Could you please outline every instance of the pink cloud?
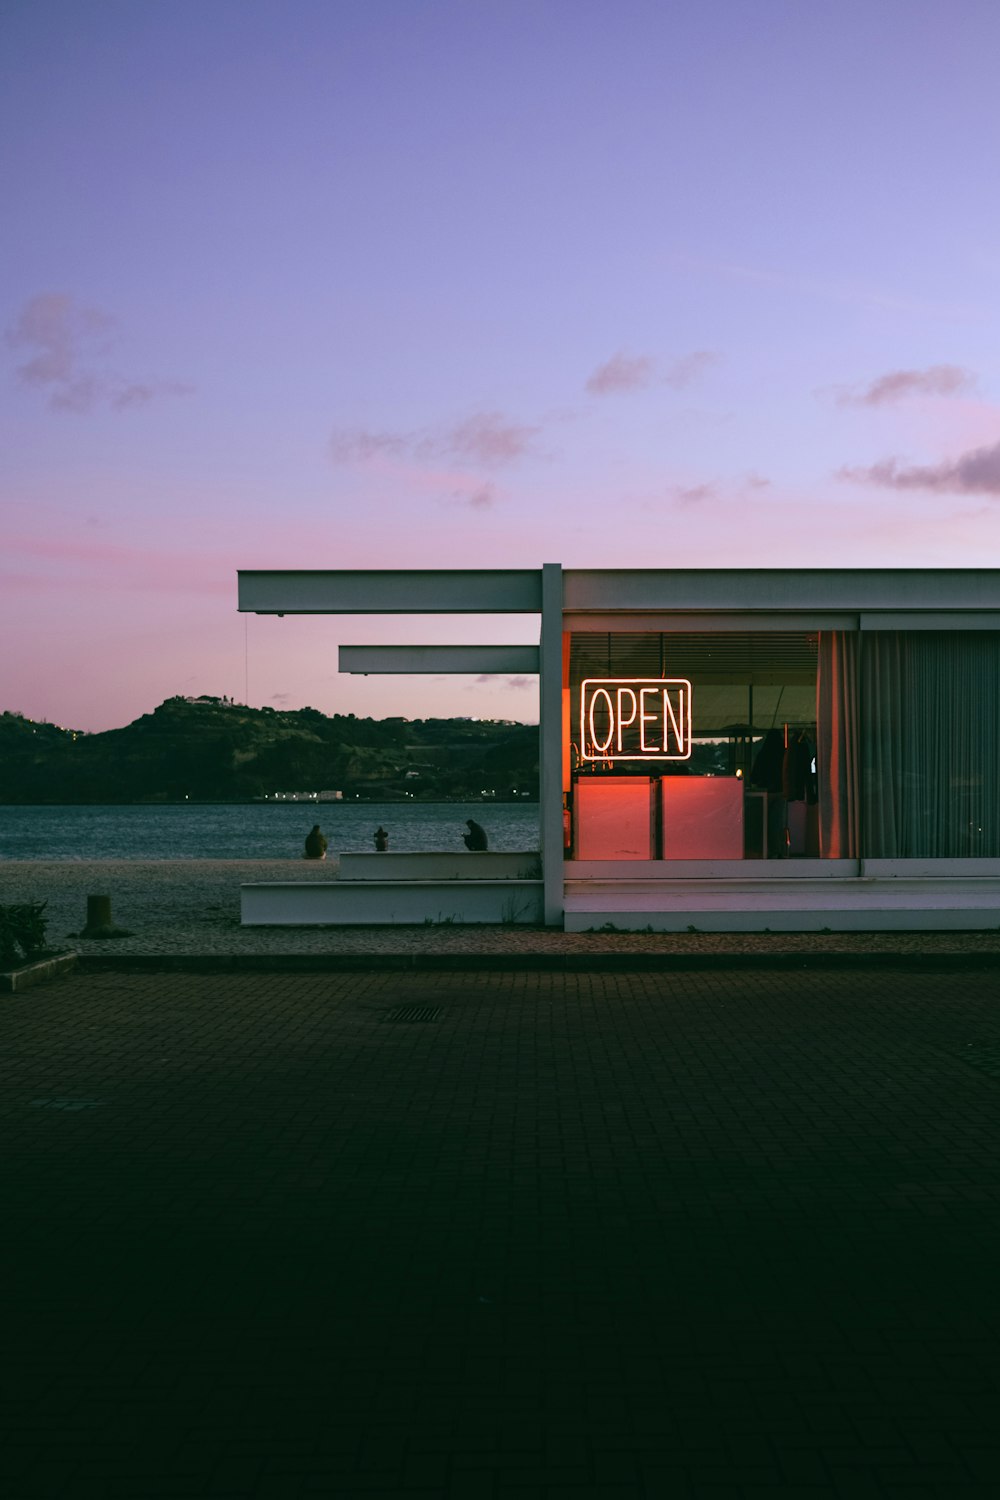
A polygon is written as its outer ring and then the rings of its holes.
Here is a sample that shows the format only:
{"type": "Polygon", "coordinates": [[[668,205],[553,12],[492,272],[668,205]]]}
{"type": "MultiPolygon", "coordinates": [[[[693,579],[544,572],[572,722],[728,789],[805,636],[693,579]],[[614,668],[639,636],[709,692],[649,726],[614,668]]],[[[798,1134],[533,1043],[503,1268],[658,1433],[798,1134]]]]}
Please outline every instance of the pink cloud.
{"type": "Polygon", "coordinates": [[[360,429],[336,431],[331,438],[330,449],[334,461],[340,463],[365,463],[380,457],[393,457],[405,455],[412,447],[413,439],[402,433],[383,433],[360,429]]]}
{"type": "Polygon", "coordinates": [[[519,690],[527,689],[537,685],[538,681],[536,677],[518,675],[506,676],[502,674],[488,673],[483,673],[476,676],[474,680],[476,685],[486,685],[494,683],[501,683],[504,687],[519,690]]]}
{"type": "Polygon", "coordinates": [[[131,408],[144,406],[160,395],[184,396],[194,392],[194,386],[188,383],[173,381],[158,381],[156,382],[137,382],[125,386],[110,397],[111,405],[117,410],[125,410],[131,408]]]}
{"type": "Polygon", "coordinates": [[[719,362],[720,355],[711,351],[697,349],[674,361],[660,378],[656,374],[656,363],[651,356],[629,356],[619,351],[593,372],[586,382],[585,389],[592,395],[602,396],[646,389],[659,382],[674,389],[682,389],[693,383],[713,365],[719,362]]]}
{"type": "Polygon", "coordinates": [[[863,388],[836,388],[836,402],[843,406],[880,406],[912,397],[927,396],[950,396],[975,389],[976,377],[972,372],[956,365],[940,364],[921,370],[895,370],[879,377],[863,388]]]}
{"type": "Polygon", "coordinates": [[[496,487],[490,483],[485,483],[476,487],[470,492],[456,491],[453,498],[475,509],[486,509],[493,505],[497,497],[496,487]]]}
{"type": "Polygon", "coordinates": [[[421,464],[452,458],[495,469],[509,464],[530,453],[535,438],[541,430],[539,426],[511,421],[495,410],[474,413],[448,429],[411,432],[389,432],[364,429],[346,429],[335,431],[330,441],[330,453],[335,462],[347,464],[371,464],[381,459],[399,459],[421,464]]]}
{"type": "Polygon", "coordinates": [[[72,382],[79,358],[89,352],[106,352],[106,335],[114,326],[114,320],[101,310],[77,305],[69,295],[62,293],[44,293],[28,299],[5,336],[10,347],[35,351],[25,364],[18,367],[17,374],[23,384],[64,386],[72,382]]]}
{"type": "Polygon", "coordinates": [[[499,412],[478,412],[458,423],[444,439],[444,449],[457,457],[493,467],[514,461],[527,453],[539,431],[538,427],[507,421],[499,412]]]}
{"type": "MultiPolygon", "coordinates": [[[[504,498],[502,489],[494,482],[460,467],[429,466],[405,455],[400,459],[374,449],[362,465],[367,481],[374,481],[381,489],[388,482],[394,493],[407,492],[426,497],[439,504],[465,507],[477,511],[487,511],[504,498]]],[[[429,460],[430,454],[425,451],[423,456],[429,460]]]]}
{"type": "Polygon", "coordinates": [[[105,396],[105,386],[94,374],[83,374],[57,384],[50,394],[49,406],[52,410],[75,413],[87,413],[96,407],[105,396]]]}
{"type": "Polygon", "coordinates": [[[971,450],[953,460],[947,460],[935,465],[901,465],[897,459],[884,460],[868,467],[839,469],[837,477],[855,483],[866,483],[897,490],[919,489],[941,493],[974,493],[1000,496],[1000,441],[992,445],[971,450]]]}
{"type": "Polygon", "coordinates": [[[684,505],[696,505],[715,498],[717,493],[715,487],[709,484],[701,484],[689,487],[675,486],[671,488],[670,493],[676,503],[684,505]]]}
{"type": "Polygon", "coordinates": [[[601,396],[644,389],[653,383],[655,362],[649,355],[629,356],[619,351],[594,371],[586,381],[585,388],[590,395],[601,396]]]}
{"type": "Polygon", "coordinates": [[[664,383],[674,389],[681,389],[690,385],[721,359],[716,352],[699,350],[691,352],[674,362],[664,377],[664,383]]]}
{"type": "Polygon", "coordinates": [[[84,414],[107,402],[116,411],[141,406],[160,395],[188,395],[194,387],[175,381],[137,381],[125,379],[108,370],[105,363],[112,341],[116,320],[100,309],[82,306],[66,293],[43,293],[29,299],[5,334],[9,347],[29,351],[30,357],[15,370],[21,385],[48,390],[51,410],[84,414]]]}

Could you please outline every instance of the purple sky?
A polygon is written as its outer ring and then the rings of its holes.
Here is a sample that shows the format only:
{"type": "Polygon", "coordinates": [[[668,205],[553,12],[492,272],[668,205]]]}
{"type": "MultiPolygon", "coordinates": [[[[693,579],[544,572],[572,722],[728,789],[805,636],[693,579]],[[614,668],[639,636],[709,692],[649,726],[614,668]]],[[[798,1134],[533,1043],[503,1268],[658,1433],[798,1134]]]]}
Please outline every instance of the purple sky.
{"type": "Polygon", "coordinates": [[[338,641],[535,640],[535,620],[248,619],[236,614],[237,567],[576,566],[971,566],[1000,563],[1000,89],[1000,7],[992,0],[481,0],[7,0],[0,14],[2,397],[0,424],[0,706],[88,730],[119,726],[173,693],[222,693],[254,703],[345,712],[536,717],[533,682],[337,677],[338,641]]]}

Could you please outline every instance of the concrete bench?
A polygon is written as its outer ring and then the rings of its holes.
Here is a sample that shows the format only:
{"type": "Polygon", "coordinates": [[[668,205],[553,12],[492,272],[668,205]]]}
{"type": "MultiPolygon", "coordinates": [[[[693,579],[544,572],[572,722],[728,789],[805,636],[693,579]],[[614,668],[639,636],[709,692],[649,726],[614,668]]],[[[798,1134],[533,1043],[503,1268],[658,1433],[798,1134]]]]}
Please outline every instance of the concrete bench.
{"type": "Polygon", "coordinates": [[[544,919],[543,881],[504,878],[496,880],[332,880],[257,882],[241,886],[241,925],[410,925],[423,923],[538,924],[544,919]]]}
{"type": "Polygon", "coordinates": [[[368,881],[536,879],[541,875],[540,857],[537,851],[462,852],[344,852],[339,855],[339,879],[368,881]]]}

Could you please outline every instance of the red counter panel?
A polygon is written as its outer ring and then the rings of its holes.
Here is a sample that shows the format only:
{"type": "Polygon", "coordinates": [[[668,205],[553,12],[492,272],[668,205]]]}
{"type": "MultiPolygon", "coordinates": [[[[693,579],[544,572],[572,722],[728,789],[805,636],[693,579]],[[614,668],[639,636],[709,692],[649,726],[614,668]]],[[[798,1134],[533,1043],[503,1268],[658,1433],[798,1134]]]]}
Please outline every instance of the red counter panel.
{"type": "Polygon", "coordinates": [[[575,792],[576,840],[575,856],[580,860],[648,860],[654,857],[653,785],[648,777],[596,777],[578,781],[575,792]]]}
{"type": "Polygon", "coordinates": [[[743,799],[744,783],[740,778],[675,776],[660,778],[663,859],[742,859],[744,855],[743,799]]]}

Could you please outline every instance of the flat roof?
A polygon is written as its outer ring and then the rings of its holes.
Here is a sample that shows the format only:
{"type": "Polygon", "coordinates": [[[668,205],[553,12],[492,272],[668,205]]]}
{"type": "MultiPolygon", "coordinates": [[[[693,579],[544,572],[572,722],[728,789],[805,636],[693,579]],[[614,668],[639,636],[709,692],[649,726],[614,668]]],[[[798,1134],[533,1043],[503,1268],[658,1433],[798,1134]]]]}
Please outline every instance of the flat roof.
{"type": "MultiPolygon", "coordinates": [[[[741,611],[1000,611],[1000,568],[888,569],[724,569],[564,569],[561,574],[564,610],[575,613],[741,611]]],[[[437,613],[538,613],[542,605],[542,569],[477,570],[240,570],[239,575],[239,610],[260,613],[437,613]]]]}

